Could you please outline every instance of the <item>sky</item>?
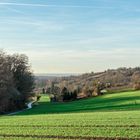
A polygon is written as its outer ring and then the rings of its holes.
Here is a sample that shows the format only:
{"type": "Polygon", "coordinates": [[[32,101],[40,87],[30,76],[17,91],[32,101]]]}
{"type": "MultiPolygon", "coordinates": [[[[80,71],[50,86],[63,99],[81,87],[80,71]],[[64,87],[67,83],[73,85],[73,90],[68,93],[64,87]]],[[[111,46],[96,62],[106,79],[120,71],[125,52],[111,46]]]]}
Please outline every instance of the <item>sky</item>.
{"type": "Polygon", "coordinates": [[[10,54],[17,53],[26,54],[29,58],[32,68],[35,73],[79,73],[103,71],[107,69],[114,69],[120,67],[133,67],[140,66],[140,0],[0,0],[0,48],[10,54]]]}

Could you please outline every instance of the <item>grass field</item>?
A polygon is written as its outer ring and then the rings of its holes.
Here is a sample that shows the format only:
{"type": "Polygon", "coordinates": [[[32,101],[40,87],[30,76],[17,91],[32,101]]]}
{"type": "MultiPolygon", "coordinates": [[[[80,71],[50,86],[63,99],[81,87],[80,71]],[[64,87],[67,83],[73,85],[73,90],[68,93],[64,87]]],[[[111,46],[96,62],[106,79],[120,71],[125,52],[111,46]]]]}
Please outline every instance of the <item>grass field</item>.
{"type": "Polygon", "coordinates": [[[38,106],[35,106],[32,110],[27,110],[14,116],[2,116],[0,119],[0,139],[5,140],[10,139],[8,140],[30,139],[28,140],[41,139],[87,139],[87,140],[91,139],[95,139],[100,140],[105,139],[140,139],[140,90],[135,92],[127,92],[114,94],[110,94],[94,98],[86,99],[81,100],[67,103],[52,103],[48,102],[48,96],[42,96],[38,106]]]}

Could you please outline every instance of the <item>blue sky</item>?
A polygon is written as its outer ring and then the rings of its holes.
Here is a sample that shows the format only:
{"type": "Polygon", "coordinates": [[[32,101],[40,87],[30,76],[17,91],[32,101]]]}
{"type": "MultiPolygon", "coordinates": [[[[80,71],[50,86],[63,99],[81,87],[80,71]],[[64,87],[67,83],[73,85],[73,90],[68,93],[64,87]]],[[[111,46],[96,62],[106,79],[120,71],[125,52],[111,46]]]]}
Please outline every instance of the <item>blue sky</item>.
{"type": "Polygon", "coordinates": [[[101,71],[109,68],[130,67],[140,66],[139,59],[140,61],[140,0],[0,0],[0,47],[9,53],[24,53],[28,55],[33,69],[35,73],[80,73],[94,71],[101,71]]]}

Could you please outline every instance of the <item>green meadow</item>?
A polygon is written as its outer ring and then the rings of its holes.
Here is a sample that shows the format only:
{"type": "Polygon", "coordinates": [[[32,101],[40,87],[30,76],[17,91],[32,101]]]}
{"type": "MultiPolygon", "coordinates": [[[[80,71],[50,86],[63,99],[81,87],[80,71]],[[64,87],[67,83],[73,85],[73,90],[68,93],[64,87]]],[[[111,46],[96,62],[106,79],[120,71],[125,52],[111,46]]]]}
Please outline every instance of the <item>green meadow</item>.
{"type": "Polygon", "coordinates": [[[30,140],[37,139],[93,139],[106,139],[140,139],[140,91],[133,91],[129,92],[125,92],[112,94],[108,94],[98,97],[84,99],[77,101],[62,103],[53,103],[49,102],[48,96],[42,95],[38,105],[34,106],[32,109],[21,112],[16,115],[10,116],[2,116],[0,119],[0,139],[5,140],[7,139],[12,140],[26,139],[30,140]]]}

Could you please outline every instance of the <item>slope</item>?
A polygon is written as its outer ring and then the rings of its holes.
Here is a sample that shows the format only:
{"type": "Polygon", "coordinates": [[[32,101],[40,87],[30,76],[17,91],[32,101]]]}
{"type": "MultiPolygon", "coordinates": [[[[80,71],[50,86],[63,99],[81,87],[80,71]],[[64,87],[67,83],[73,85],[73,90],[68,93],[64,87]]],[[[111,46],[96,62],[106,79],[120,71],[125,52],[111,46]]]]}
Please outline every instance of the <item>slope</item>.
{"type": "Polygon", "coordinates": [[[20,113],[20,115],[42,114],[59,113],[64,113],[79,112],[83,112],[108,111],[115,111],[126,110],[124,111],[133,110],[138,110],[140,107],[140,91],[137,91],[133,92],[126,92],[113,94],[109,94],[102,96],[85,99],[77,101],[70,102],[64,103],[53,103],[49,102],[48,96],[43,95],[39,103],[39,106],[35,106],[33,109],[20,113]]]}

